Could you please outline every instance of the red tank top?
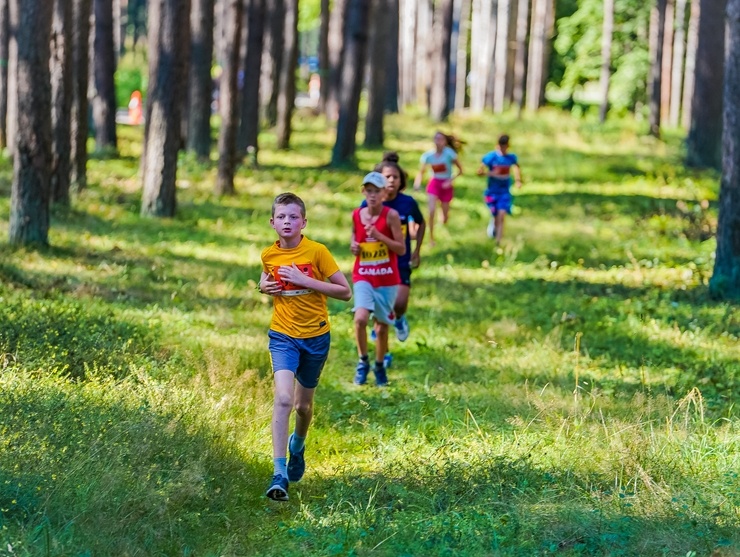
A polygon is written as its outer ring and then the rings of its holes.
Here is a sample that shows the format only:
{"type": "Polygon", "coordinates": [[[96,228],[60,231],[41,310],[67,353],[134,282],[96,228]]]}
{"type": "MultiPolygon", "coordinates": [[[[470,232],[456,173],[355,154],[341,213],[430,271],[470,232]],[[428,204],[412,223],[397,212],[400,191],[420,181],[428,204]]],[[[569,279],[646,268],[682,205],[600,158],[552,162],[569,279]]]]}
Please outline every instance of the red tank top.
{"type": "MultiPolygon", "coordinates": [[[[362,209],[358,208],[353,213],[354,238],[360,245],[360,252],[356,257],[352,278],[353,282],[364,281],[370,283],[373,287],[392,286],[400,284],[400,277],[397,262],[397,254],[389,249],[385,243],[367,236],[360,214],[362,209]]],[[[392,233],[387,221],[387,215],[391,208],[384,206],[380,214],[374,224],[378,231],[391,238],[392,233]]]]}

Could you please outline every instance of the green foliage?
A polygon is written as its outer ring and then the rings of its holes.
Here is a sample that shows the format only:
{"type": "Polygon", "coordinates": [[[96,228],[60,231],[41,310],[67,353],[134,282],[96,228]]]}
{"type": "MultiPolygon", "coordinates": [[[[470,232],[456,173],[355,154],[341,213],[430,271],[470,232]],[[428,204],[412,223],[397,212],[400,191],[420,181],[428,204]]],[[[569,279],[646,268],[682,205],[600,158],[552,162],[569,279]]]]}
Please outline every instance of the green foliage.
{"type": "Polygon", "coordinates": [[[119,60],[115,75],[116,101],[118,107],[127,107],[132,92],[136,90],[142,91],[142,96],[146,97],[146,92],[148,79],[146,59],[140,50],[130,50],[119,60]]]}
{"type": "MultiPolygon", "coordinates": [[[[437,229],[437,247],[424,247],[411,294],[411,336],[405,344],[391,340],[394,359],[388,390],[351,384],[356,356],[349,303],[330,301],[333,347],[317,391],[316,412],[308,440],[306,478],[290,487],[290,502],[276,505],[263,496],[271,471],[270,421],[273,392],[265,336],[271,314],[270,299],[256,291],[262,248],[275,240],[269,221],[272,198],[282,191],[296,191],[308,204],[308,236],[328,245],[346,272],[353,262],[347,243],[351,210],[360,203],[360,177],[381,157],[381,150],[357,151],[358,168],[327,169],[333,138],[323,119],[300,112],[290,152],[276,152],[272,133],[261,136],[260,169],[239,169],[234,198],[212,195],[216,167],[183,157],[178,170],[178,215],[168,220],[141,219],[138,174],[141,128],[121,127],[120,158],[89,161],[89,188],[73,200],[73,208],[53,210],[50,250],[29,251],[0,246],[0,553],[15,555],[343,555],[419,556],[736,555],[740,547],[740,431],[736,405],[740,379],[740,313],[736,305],[711,300],[707,290],[713,262],[718,177],[682,168],[680,136],[661,142],[641,134],[641,124],[613,118],[603,127],[589,116],[576,120],[551,110],[534,115],[454,116],[445,129],[467,141],[449,223],[437,229]],[[471,171],[501,132],[510,134],[526,178],[499,248],[485,236],[488,213],[481,198],[485,182],[471,171]]],[[[435,126],[417,114],[387,117],[388,143],[413,175],[420,152],[430,147],[435,126]]],[[[0,242],[6,239],[12,165],[0,159],[0,242]]]]}

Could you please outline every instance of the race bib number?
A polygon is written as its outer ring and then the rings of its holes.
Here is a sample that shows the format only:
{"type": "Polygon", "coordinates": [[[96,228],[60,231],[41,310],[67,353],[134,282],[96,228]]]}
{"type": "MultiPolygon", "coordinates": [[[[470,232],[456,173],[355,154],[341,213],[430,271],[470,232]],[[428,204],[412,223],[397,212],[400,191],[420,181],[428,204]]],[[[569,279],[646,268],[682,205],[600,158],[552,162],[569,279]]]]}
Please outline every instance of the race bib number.
{"type": "MultiPolygon", "coordinates": [[[[281,277],[279,273],[280,266],[275,266],[273,270],[273,275],[275,279],[282,287],[282,296],[295,296],[308,294],[312,292],[312,290],[297,286],[281,277]]],[[[304,264],[296,264],[296,267],[305,275],[314,279],[313,267],[309,262],[304,264]]]]}
{"type": "Polygon", "coordinates": [[[445,173],[447,170],[447,165],[444,163],[432,163],[431,167],[434,173],[445,173]]]}
{"type": "Polygon", "coordinates": [[[360,265],[365,266],[375,266],[390,262],[388,246],[382,242],[360,242],[360,265]]]}

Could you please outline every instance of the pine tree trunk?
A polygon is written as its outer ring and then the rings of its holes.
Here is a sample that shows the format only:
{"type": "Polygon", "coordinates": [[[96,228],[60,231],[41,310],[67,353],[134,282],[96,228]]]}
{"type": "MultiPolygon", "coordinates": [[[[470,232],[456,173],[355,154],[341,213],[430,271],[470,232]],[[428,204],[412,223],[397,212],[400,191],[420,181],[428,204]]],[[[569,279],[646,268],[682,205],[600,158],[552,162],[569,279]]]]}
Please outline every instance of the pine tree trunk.
{"type": "Polygon", "coordinates": [[[692,167],[721,168],[722,162],[722,102],[724,60],[720,53],[725,52],[725,12],[726,0],[701,0],[696,60],[694,93],[692,99],[692,113],[691,124],[687,139],[687,164],[692,167]]]}
{"type": "Polygon", "coordinates": [[[740,0],[727,0],[727,50],[725,63],[724,86],[723,132],[722,137],[723,152],[722,175],[720,193],[716,256],[714,271],[710,283],[710,290],[714,296],[729,299],[740,299],[740,158],[738,154],[740,150],[740,0]]]}
{"type": "Polygon", "coordinates": [[[329,56],[328,90],[326,98],[325,113],[328,120],[336,123],[339,115],[339,101],[341,93],[340,87],[345,51],[346,30],[347,22],[348,0],[334,0],[334,6],[331,12],[329,24],[328,46],[329,56]]]}
{"type": "Polygon", "coordinates": [[[663,40],[663,53],[661,65],[661,122],[668,122],[670,113],[670,108],[672,93],[671,87],[672,83],[673,43],[674,39],[674,16],[675,12],[674,5],[674,0],[666,0],[665,26],[663,40]]]}
{"type": "Polygon", "coordinates": [[[214,0],[192,0],[192,11],[190,19],[191,31],[190,64],[188,95],[188,109],[186,114],[188,119],[187,150],[195,154],[198,159],[206,161],[210,159],[211,141],[211,114],[212,82],[211,69],[213,57],[215,9],[214,0]]]}
{"type": "Polygon", "coordinates": [[[55,0],[51,44],[51,74],[52,96],[51,116],[52,120],[52,160],[50,194],[51,202],[68,205],[70,201],[71,165],[71,129],[70,112],[72,104],[72,4],[67,0],[55,0]]]}
{"type": "Polygon", "coordinates": [[[544,68],[547,19],[547,0],[533,0],[528,61],[526,100],[527,110],[536,111],[540,106],[542,92],[544,88],[544,68]]]}
{"type": "Polygon", "coordinates": [[[679,127],[681,104],[684,67],[685,45],[685,38],[684,23],[686,12],[686,0],[676,0],[675,14],[672,73],[671,78],[671,88],[672,92],[669,110],[669,124],[674,127],[679,127]]]}
{"type": "Polygon", "coordinates": [[[318,53],[319,63],[320,90],[319,101],[319,112],[326,114],[326,100],[329,89],[329,34],[330,12],[330,0],[320,0],[320,19],[319,42],[319,49],[318,53]]]}
{"type": "Polygon", "coordinates": [[[48,245],[50,180],[51,170],[51,118],[50,47],[51,27],[54,3],[47,0],[12,0],[11,12],[17,13],[17,78],[18,98],[16,150],[14,160],[9,221],[9,243],[17,245],[48,245]]]}
{"type": "Polygon", "coordinates": [[[496,40],[494,58],[494,78],[493,101],[493,109],[495,113],[502,113],[505,107],[507,82],[508,42],[509,44],[510,10],[511,5],[510,0],[498,0],[497,15],[497,23],[496,40]]]}
{"type": "Polygon", "coordinates": [[[237,158],[242,159],[249,153],[250,165],[256,166],[259,148],[258,139],[260,126],[259,109],[260,77],[264,38],[265,0],[248,0],[247,8],[248,14],[247,41],[247,48],[244,60],[244,84],[241,99],[241,119],[237,144],[237,158]]]}
{"type": "Polygon", "coordinates": [[[492,0],[472,0],[471,60],[470,108],[472,112],[479,113],[484,111],[487,94],[487,88],[489,80],[489,74],[493,58],[495,39],[495,30],[492,0]]]}
{"type": "Polygon", "coordinates": [[[471,0],[458,0],[459,6],[459,29],[456,47],[456,65],[455,94],[454,107],[457,112],[463,110],[467,105],[467,99],[468,51],[468,41],[470,37],[471,15],[471,0]]]}
{"type": "Polygon", "coordinates": [[[283,46],[284,50],[282,60],[281,70],[279,76],[279,84],[277,102],[277,127],[276,132],[278,149],[289,149],[292,130],[292,118],[295,106],[296,86],[296,71],[298,59],[298,0],[285,0],[285,25],[283,34],[284,38],[283,46]]]}
{"type": "Polygon", "coordinates": [[[367,22],[369,18],[370,0],[348,0],[347,7],[347,31],[345,39],[345,50],[340,87],[339,117],[337,123],[337,135],[332,154],[332,166],[341,166],[351,162],[356,149],[356,135],[359,117],[359,104],[367,52],[368,33],[367,22]]]}
{"type": "Polygon", "coordinates": [[[414,70],[416,55],[416,33],[417,15],[416,6],[417,0],[400,0],[401,4],[401,20],[400,25],[401,33],[399,45],[400,67],[400,85],[401,105],[407,106],[413,103],[416,96],[415,74],[414,70]]]}
{"type": "Polygon", "coordinates": [[[527,58],[527,35],[529,24],[529,0],[519,0],[517,12],[516,37],[516,50],[514,68],[513,102],[520,112],[524,106],[524,98],[527,58]]]}
{"type": "Polygon", "coordinates": [[[600,103],[599,118],[601,123],[605,122],[609,106],[609,85],[611,73],[611,53],[614,19],[614,0],[604,0],[603,5],[602,46],[601,52],[602,60],[600,83],[600,103]]]}
{"type": "Polygon", "coordinates": [[[91,0],[74,0],[73,5],[72,55],[73,59],[71,80],[72,84],[71,129],[71,189],[78,192],[84,190],[87,186],[86,164],[88,159],[87,142],[89,129],[88,122],[88,88],[90,69],[89,62],[90,58],[89,54],[91,9],[91,0]]]}
{"type": "Polygon", "coordinates": [[[683,128],[689,130],[691,123],[691,106],[695,84],[695,77],[696,59],[698,36],[698,27],[700,0],[691,0],[690,12],[686,48],[686,57],[684,75],[684,86],[681,104],[681,108],[682,116],[681,120],[683,128]]]}
{"type": "Polygon", "coordinates": [[[221,85],[220,108],[221,122],[218,145],[219,160],[215,191],[216,195],[231,195],[235,193],[234,178],[236,166],[236,136],[239,120],[238,108],[239,104],[238,77],[240,53],[243,0],[227,0],[228,4],[225,22],[226,42],[227,47],[226,56],[223,61],[223,70],[221,78],[221,85]]]}
{"type": "Polygon", "coordinates": [[[667,0],[656,0],[656,4],[651,11],[650,28],[650,71],[648,83],[649,115],[650,134],[655,137],[660,137],[661,119],[662,66],[666,8],[667,0]]]}
{"type": "Polygon", "coordinates": [[[142,157],[143,194],[141,212],[142,216],[169,217],[174,216],[176,208],[176,183],[177,161],[180,139],[180,118],[184,103],[182,92],[187,86],[187,69],[188,51],[178,47],[189,43],[190,0],[149,0],[149,85],[146,109],[145,136],[142,157]]]}
{"type": "Polygon", "coordinates": [[[114,84],[115,64],[115,52],[113,36],[113,24],[112,0],[94,0],[94,44],[93,48],[94,90],[92,100],[96,147],[97,151],[108,151],[117,149],[115,82],[114,84]]]}
{"type": "Polygon", "coordinates": [[[386,0],[388,7],[388,16],[383,24],[388,26],[388,54],[386,63],[385,78],[386,85],[385,100],[385,111],[392,113],[399,113],[399,107],[398,101],[399,95],[399,27],[400,23],[399,4],[399,0],[386,0]]]}
{"type": "Polygon", "coordinates": [[[437,5],[434,16],[434,30],[435,44],[432,68],[432,79],[430,95],[430,114],[433,120],[440,122],[446,121],[449,115],[450,67],[451,43],[453,12],[453,0],[441,0],[437,5]]]}
{"type": "Polygon", "coordinates": [[[417,0],[417,21],[415,42],[416,46],[415,75],[416,103],[430,111],[430,101],[433,55],[436,43],[438,39],[433,33],[433,0],[417,0]]]}
{"type": "Polygon", "coordinates": [[[277,125],[277,107],[280,75],[283,62],[284,44],[285,0],[267,0],[266,7],[266,14],[267,24],[265,28],[265,42],[262,61],[262,71],[260,87],[264,118],[270,127],[277,125]]]}
{"type": "Polygon", "coordinates": [[[10,27],[9,0],[0,0],[0,62],[0,97],[0,150],[5,149],[7,145],[7,119],[8,97],[8,70],[10,27]]]}
{"type": "Polygon", "coordinates": [[[18,117],[18,90],[17,75],[18,53],[17,36],[12,30],[18,28],[19,14],[19,2],[13,0],[9,0],[9,24],[10,32],[8,50],[8,97],[6,123],[6,142],[8,154],[11,158],[15,157],[16,148],[18,117]]]}
{"type": "Polygon", "coordinates": [[[389,0],[376,0],[375,5],[371,8],[373,24],[371,28],[369,62],[368,109],[365,122],[365,135],[364,146],[369,147],[382,147],[384,140],[384,134],[383,123],[385,107],[386,83],[386,61],[390,56],[390,26],[386,24],[390,6],[389,0]]]}

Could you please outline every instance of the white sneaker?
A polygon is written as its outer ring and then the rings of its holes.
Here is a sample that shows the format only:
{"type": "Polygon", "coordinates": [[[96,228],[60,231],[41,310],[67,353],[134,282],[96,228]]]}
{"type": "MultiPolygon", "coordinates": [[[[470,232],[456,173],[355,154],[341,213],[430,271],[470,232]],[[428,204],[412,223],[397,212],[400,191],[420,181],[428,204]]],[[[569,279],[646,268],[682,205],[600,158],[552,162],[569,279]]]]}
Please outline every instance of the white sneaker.
{"type": "Polygon", "coordinates": [[[487,230],[487,234],[490,239],[496,238],[495,237],[496,233],[495,228],[495,221],[491,220],[488,225],[487,230]]]}
{"type": "Polygon", "coordinates": [[[406,341],[410,333],[410,328],[406,319],[405,315],[395,320],[395,327],[397,339],[402,342],[406,341]]]}

